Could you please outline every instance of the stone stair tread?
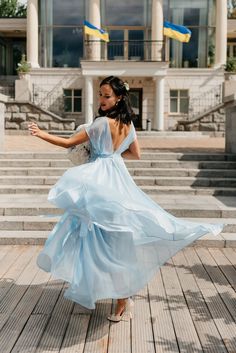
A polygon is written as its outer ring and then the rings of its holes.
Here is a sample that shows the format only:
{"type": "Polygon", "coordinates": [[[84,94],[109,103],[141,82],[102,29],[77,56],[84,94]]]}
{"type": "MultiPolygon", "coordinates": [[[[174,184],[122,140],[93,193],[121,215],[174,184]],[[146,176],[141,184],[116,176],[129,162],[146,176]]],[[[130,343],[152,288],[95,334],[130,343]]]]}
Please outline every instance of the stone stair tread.
{"type": "MultiPolygon", "coordinates": [[[[53,215],[49,217],[47,215],[31,216],[1,216],[0,214],[0,222],[28,222],[47,222],[52,221],[50,222],[58,221],[59,217],[57,215],[55,216],[53,215]]],[[[199,223],[210,223],[231,224],[236,224],[236,218],[208,218],[198,217],[197,219],[192,217],[182,217],[180,218],[184,219],[199,223]]]]}
{"type": "MultiPolygon", "coordinates": [[[[0,231],[0,245],[21,245],[25,244],[38,245],[43,245],[48,237],[50,232],[51,231],[31,231],[25,230],[21,231],[7,230],[5,231],[0,231]]],[[[189,246],[194,246],[227,247],[236,247],[236,234],[232,233],[221,233],[216,236],[211,234],[207,234],[201,237],[189,246]]]]}

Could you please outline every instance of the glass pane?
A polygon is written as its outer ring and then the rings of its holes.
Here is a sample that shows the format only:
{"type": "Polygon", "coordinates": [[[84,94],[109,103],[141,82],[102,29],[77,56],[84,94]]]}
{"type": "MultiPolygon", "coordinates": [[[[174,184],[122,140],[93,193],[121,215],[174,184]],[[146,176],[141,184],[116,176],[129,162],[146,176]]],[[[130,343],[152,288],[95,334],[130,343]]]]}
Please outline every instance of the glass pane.
{"type": "Polygon", "coordinates": [[[129,37],[128,35],[129,43],[129,59],[138,60],[143,60],[144,56],[144,46],[143,42],[144,38],[144,31],[140,30],[129,30],[129,37]]]}
{"type": "Polygon", "coordinates": [[[53,67],[79,67],[80,63],[80,60],[83,56],[83,37],[82,28],[76,27],[72,27],[70,28],[54,28],[53,33],[53,67]]]}
{"type": "Polygon", "coordinates": [[[170,97],[178,97],[178,90],[170,90],[170,97]]]}
{"type": "MultiPolygon", "coordinates": [[[[203,41],[201,44],[199,41],[199,29],[197,28],[191,28],[192,33],[190,41],[187,43],[183,43],[182,56],[182,67],[199,67],[199,57],[200,55],[204,57],[205,59],[206,53],[206,43],[203,41]]],[[[201,29],[205,32],[206,32],[206,29],[201,29]]]]}
{"type": "Polygon", "coordinates": [[[72,90],[64,89],[64,96],[69,97],[73,96],[72,95],[72,90]]]}
{"type": "Polygon", "coordinates": [[[170,99],[170,112],[175,113],[179,112],[178,111],[178,108],[177,99],[170,99]]]}
{"type": "Polygon", "coordinates": [[[188,90],[180,90],[180,97],[188,97],[188,90]]]}
{"type": "Polygon", "coordinates": [[[236,45],[234,45],[233,48],[233,57],[236,57],[236,45]]]}
{"type": "Polygon", "coordinates": [[[71,98],[64,98],[64,111],[67,112],[72,112],[72,102],[71,98]]]}
{"type": "Polygon", "coordinates": [[[16,71],[17,65],[20,62],[22,55],[26,53],[26,40],[24,39],[13,39],[12,43],[13,59],[13,70],[12,72],[15,76],[17,73],[16,71]]]}
{"type": "MultiPolygon", "coordinates": [[[[53,0],[53,21],[54,25],[74,25],[78,24],[82,25],[84,20],[85,20],[85,1],[81,0],[80,1],[76,0],[65,1],[63,0],[53,0]]],[[[46,0],[47,3],[48,0],[46,0]]]]}
{"type": "Polygon", "coordinates": [[[109,60],[116,59],[114,60],[124,59],[124,31],[122,30],[111,30],[109,33],[110,43],[109,41],[107,45],[108,51],[108,58],[109,60]]]}
{"type": "Polygon", "coordinates": [[[186,99],[182,98],[181,100],[180,98],[180,112],[183,113],[188,113],[188,99],[186,99]]]}
{"type": "Polygon", "coordinates": [[[151,5],[150,1],[146,0],[121,0],[117,1],[111,0],[102,0],[101,3],[103,11],[102,14],[102,22],[106,25],[116,25],[123,26],[121,25],[130,26],[143,26],[148,25],[151,19],[150,13],[151,9],[151,5]]]}
{"type": "Polygon", "coordinates": [[[74,97],[81,97],[82,90],[80,89],[78,90],[74,90],[74,97]]]}
{"type": "Polygon", "coordinates": [[[74,98],[74,112],[81,112],[81,98],[74,98]]]}

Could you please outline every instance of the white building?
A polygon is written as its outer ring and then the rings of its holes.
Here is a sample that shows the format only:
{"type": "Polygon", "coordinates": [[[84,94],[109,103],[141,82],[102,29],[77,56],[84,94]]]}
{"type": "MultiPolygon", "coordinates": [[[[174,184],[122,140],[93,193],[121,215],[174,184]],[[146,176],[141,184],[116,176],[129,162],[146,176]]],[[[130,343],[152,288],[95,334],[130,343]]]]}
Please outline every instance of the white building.
{"type": "Polygon", "coordinates": [[[113,75],[120,76],[129,83],[132,104],[137,114],[136,128],[145,129],[147,120],[151,120],[152,128],[158,130],[175,129],[177,121],[193,117],[204,109],[209,109],[218,103],[214,99],[220,95],[224,77],[224,66],[226,62],[227,42],[227,0],[221,0],[119,0],[72,0],[68,1],[56,0],[28,0],[27,19],[10,20],[0,19],[1,30],[0,45],[0,75],[14,75],[14,61],[11,53],[16,46],[18,37],[18,50],[23,52],[25,32],[27,40],[27,59],[31,65],[30,80],[31,100],[44,108],[62,114],[64,119],[75,117],[77,124],[87,121],[92,121],[96,114],[98,105],[97,96],[99,81],[106,76],[113,75]],[[193,33],[189,44],[163,37],[163,20],[187,26],[193,33]],[[84,35],[82,22],[86,19],[97,27],[108,29],[111,42],[107,43],[93,37],[84,35]],[[14,34],[15,42],[10,40],[14,34]],[[199,101],[204,105],[199,107],[199,101]]]}

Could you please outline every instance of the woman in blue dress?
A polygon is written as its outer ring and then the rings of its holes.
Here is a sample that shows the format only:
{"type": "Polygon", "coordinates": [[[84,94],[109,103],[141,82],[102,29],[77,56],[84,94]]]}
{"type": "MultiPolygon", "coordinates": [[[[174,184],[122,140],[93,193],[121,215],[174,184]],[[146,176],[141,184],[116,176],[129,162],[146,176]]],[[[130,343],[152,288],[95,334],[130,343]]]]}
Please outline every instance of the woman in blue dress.
{"type": "Polygon", "coordinates": [[[77,134],[67,139],[49,134],[39,129],[36,123],[30,123],[29,128],[31,134],[51,143],[66,148],[89,141],[91,148],[91,156],[89,162],[79,166],[69,168],[52,188],[49,193],[48,200],[65,211],[49,236],[42,251],[39,255],[37,261],[38,265],[46,271],[50,271],[54,277],[63,279],[70,284],[64,296],[90,309],[95,309],[95,302],[101,299],[112,298],[117,300],[115,312],[107,318],[112,321],[119,321],[126,316],[130,317],[130,308],[131,302],[129,298],[143,288],[162,265],[177,252],[208,232],[216,235],[222,231],[222,225],[186,221],[175,217],[165,211],[135,184],[126,167],[123,158],[132,159],[140,159],[140,151],[133,123],[134,114],[130,104],[127,86],[122,80],[113,76],[105,78],[101,83],[99,92],[100,98],[99,117],[95,119],[93,123],[77,134]]]}

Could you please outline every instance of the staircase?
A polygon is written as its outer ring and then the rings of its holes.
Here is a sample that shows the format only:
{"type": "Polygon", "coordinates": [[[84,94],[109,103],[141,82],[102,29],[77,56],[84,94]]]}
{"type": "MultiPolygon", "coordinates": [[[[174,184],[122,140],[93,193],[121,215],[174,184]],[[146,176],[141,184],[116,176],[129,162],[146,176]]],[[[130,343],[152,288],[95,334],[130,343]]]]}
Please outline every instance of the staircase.
{"type": "MultiPolygon", "coordinates": [[[[207,235],[198,240],[197,244],[223,247],[230,246],[236,246],[236,155],[228,155],[220,153],[211,154],[205,153],[164,153],[154,150],[142,150],[142,159],[138,161],[126,161],[127,166],[136,183],[166,210],[176,216],[196,220],[200,222],[225,223],[224,232],[217,237],[207,235]]],[[[68,167],[73,166],[64,152],[32,153],[18,152],[20,153],[0,153],[0,244],[43,244],[49,232],[57,220],[59,215],[62,211],[56,208],[47,202],[48,191],[68,167]]]]}

